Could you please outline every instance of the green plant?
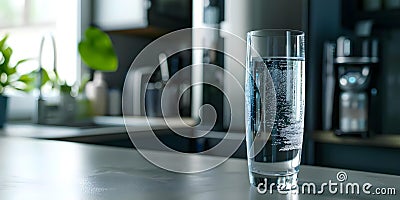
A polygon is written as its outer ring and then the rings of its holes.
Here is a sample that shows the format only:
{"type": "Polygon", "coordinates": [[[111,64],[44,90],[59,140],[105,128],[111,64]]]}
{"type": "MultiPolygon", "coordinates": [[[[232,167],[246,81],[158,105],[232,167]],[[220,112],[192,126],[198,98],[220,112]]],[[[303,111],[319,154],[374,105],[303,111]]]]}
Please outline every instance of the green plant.
{"type": "Polygon", "coordinates": [[[5,35],[0,41],[0,95],[3,94],[5,90],[9,89],[13,89],[26,92],[30,91],[35,88],[32,83],[34,82],[34,74],[32,73],[21,74],[17,71],[17,67],[21,64],[29,60],[30,59],[24,59],[20,60],[14,65],[10,65],[10,60],[13,53],[12,48],[7,46],[6,43],[8,36],[9,35],[5,35]]]}
{"type": "Polygon", "coordinates": [[[43,68],[42,67],[41,74],[42,72],[41,81],[41,88],[45,85],[47,85],[51,87],[53,89],[57,88],[61,92],[66,93],[70,93],[72,90],[72,86],[68,85],[65,81],[60,78],[57,72],[53,70],[49,71],[43,68]]]}
{"type": "Polygon", "coordinates": [[[78,46],[78,50],[80,55],[82,59],[90,68],[94,70],[105,71],[116,71],[118,66],[118,60],[111,41],[108,35],[99,29],[94,27],[89,27],[85,32],[85,37],[79,42],[78,46]]]}

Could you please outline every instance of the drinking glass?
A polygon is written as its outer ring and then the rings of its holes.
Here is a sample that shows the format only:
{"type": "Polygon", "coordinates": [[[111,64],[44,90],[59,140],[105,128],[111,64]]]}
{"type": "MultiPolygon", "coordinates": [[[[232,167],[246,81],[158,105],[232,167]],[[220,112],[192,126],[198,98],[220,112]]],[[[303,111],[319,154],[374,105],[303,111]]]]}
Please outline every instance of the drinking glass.
{"type": "Polygon", "coordinates": [[[297,188],[297,175],[299,171],[304,128],[305,82],[305,53],[304,34],[302,31],[290,30],[259,30],[248,32],[247,37],[246,78],[245,94],[246,102],[246,140],[250,183],[257,187],[261,186],[276,189],[291,190],[297,188]]]}

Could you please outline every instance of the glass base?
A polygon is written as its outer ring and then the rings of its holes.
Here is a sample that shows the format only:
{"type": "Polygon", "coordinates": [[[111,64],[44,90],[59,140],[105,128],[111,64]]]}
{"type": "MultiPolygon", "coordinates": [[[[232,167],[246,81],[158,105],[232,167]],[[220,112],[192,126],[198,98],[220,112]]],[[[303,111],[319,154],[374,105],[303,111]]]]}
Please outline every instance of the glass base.
{"type": "Polygon", "coordinates": [[[260,190],[276,190],[285,191],[296,190],[298,186],[297,187],[298,181],[298,173],[291,174],[283,176],[281,175],[264,175],[252,172],[249,177],[250,179],[250,183],[251,185],[256,187],[260,190]]]}

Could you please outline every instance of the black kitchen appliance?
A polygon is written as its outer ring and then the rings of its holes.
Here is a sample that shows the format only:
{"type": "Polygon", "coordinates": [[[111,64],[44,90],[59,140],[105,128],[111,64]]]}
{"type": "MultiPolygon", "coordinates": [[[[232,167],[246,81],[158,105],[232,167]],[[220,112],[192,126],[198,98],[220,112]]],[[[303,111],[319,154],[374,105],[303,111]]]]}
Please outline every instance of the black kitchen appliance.
{"type": "Polygon", "coordinates": [[[372,102],[376,101],[377,92],[375,80],[376,70],[379,62],[378,53],[378,39],[367,37],[358,37],[340,36],[335,43],[331,42],[327,42],[324,47],[323,86],[323,128],[326,130],[333,130],[338,135],[356,135],[367,136],[374,131],[372,120],[375,111],[372,102]]]}

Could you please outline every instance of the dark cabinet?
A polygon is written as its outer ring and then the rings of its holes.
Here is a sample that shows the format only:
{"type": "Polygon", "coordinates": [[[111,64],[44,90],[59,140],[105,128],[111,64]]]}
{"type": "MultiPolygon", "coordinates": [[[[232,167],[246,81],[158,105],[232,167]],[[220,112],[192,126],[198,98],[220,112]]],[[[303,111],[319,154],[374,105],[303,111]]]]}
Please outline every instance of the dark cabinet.
{"type": "Polygon", "coordinates": [[[358,22],[366,20],[371,20],[375,28],[400,28],[400,5],[389,3],[394,0],[374,0],[374,2],[371,1],[351,0],[342,0],[342,25],[347,28],[353,29],[358,22]],[[375,5],[369,5],[370,2],[371,2],[375,5]]]}
{"type": "Polygon", "coordinates": [[[93,0],[92,5],[92,20],[93,24],[106,31],[111,32],[123,32],[135,35],[151,37],[155,38],[171,31],[191,27],[192,23],[192,1],[184,0],[112,0],[114,1],[106,0],[93,0]]]}

